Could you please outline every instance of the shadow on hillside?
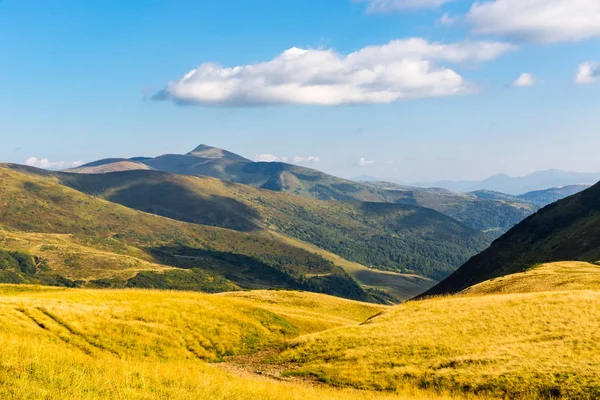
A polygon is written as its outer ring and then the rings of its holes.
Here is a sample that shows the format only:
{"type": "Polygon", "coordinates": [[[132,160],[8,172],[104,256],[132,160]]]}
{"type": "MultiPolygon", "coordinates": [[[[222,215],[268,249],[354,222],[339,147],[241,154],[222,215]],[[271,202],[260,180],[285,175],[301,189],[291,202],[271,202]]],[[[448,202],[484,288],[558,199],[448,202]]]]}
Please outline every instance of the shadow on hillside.
{"type": "Polygon", "coordinates": [[[302,285],[288,274],[255,258],[249,256],[225,252],[183,247],[159,247],[147,249],[159,263],[185,269],[203,269],[220,274],[240,287],[248,289],[278,288],[299,289],[302,285]]]}
{"type": "Polygon", "coordinates": [[[153,171],[124,171],[122,172],[93,175],[84,175],[66,174],[61,176],[62,183],[85,193],[106,198],[111,201],[134,209],[189,223],[195,223],[247,232],[253,231],[259,228],[258,222],[259,216],[257,211],[245,204],[235,199],[216,195],[205,196],[201,195],[202,187],[198,187],[198,193],[186,187],[170,174],[153,171]]]}

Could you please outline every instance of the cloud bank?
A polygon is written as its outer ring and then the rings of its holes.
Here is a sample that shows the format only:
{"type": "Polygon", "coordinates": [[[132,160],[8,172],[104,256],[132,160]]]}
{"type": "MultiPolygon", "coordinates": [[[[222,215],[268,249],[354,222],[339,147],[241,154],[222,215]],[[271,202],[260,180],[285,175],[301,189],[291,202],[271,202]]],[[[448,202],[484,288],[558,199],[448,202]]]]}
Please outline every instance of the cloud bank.
{"type": "Polygon", "coordinates": [[[80,166],[84,163],[81,161],[50,161],[49,159],[45,158],[40,159],[36,157],[29,157],[26,161],[26,165],[39,168],[51,170],[59,170],[71,168],[75,168],[80,166]]]}
{"type": "Polygon", "coordinates": [[[460,74],[439,63],[480,63],[492,60],[507,52],[514,50],[515,46],[507,43],[482,41],[476,42],[468,41],[451,44],[433,43],[420,38],[402,39],[379,46],[369,46],[348,55],[343,55],[333,50],[291,48],[270,61],[228,68],[215,63],[205,63],[192,70],[178,80],[169,82],[166,88],[154,96],[154,100],[171,100],[178,104],[206,106],[262,106],[285,105],[312,105],[331,106],[361,104],[386,104],[402,100],[456,95],[470,91],[472,87],[460,74]]]}
{"type": "Polygon", "coordinates": [[[484,35],[496,35],[512,38],[517,40],[550,43],[572,41],[578,41],[600,36],[600,0],[494,0],[492,1],[479,1],[475,2],[465,17],[466,21],[472,24],[474,33],[484,35]]]}

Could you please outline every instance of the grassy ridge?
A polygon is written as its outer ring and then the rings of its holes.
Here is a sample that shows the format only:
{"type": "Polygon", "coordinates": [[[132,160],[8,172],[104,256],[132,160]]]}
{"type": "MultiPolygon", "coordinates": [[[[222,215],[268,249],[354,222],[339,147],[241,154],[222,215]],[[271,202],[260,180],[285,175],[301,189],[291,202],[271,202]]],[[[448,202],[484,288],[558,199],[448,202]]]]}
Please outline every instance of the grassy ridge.
{"type": "Polygon", "coordinates": [[[282,354],[280,361],[300,363],[303,367],[292,372],[295,376],[311,376],[333,385],[368,389],[391,390],[406,384],[502,398],[537,399],[544,398],[594,399],[600,397],[600,379],[596,368],[600,360],[600,291],[576,291],[567,292],[438,298],[403,304],[360,326],[342,328],[300,338],[291,343],[289,349],[282,354]]]}
{"type": "Polygon", "coordinates": [[[511,293],[527,293],[551,291],[596,290],[600,290],[600,266],[593,264],[582,262],[557,262],[536,266],[524,272],[505,276],[481,283],[471,287],[462,292],[465,294],[488,294],[511,293]]]}

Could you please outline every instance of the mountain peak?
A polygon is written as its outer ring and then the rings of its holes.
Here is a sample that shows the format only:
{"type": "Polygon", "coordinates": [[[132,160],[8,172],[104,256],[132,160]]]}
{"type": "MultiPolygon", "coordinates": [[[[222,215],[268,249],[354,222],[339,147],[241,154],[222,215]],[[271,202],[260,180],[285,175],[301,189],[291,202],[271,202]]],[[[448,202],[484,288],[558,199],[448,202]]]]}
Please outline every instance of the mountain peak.
{"type": "Polygon", "coordinates": [[[225,159],[241,161],[251,161],[241,156],[223,149],[201,144],[186,155],[197,157],[199,158],[212,159],[225,159]]]}

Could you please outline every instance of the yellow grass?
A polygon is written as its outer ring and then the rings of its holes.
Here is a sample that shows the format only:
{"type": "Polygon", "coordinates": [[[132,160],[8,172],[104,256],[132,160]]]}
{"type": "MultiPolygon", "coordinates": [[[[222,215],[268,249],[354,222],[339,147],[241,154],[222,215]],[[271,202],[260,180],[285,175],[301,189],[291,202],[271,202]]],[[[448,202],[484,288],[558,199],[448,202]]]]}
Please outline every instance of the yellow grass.
{"type": "Polygon", "coordinates": [[[103,398],[138,399],[391,399],[511,398],[528,399],[565,398],[592,399],[600,397],[600,291],[589,290],[495,295],[467,295],[431,299],[390,307],[361,303],[318,294],[281,291],[240,292],[214,295],[195,293],[127,290],[89,290],[0,285],[0,399],[94,399],[103,398]],[[257,374],[253,366],[227,369],[236,359],[280,369],[282,382],[257,374]]]}
{"type": "Polygon", "coordinates": [[[407,303],[389,310],[361,326],[345,327],[302,337],[292,341],[289,348],[280,357],[280,361],[301,363],[302,367],[293,373],[300,375],[317,377],[323,381],[334,385],[361,388],[393,390],[399,386],[410,384],[425,387],[502,397],[531,399],[546,398],[573,398],[592,399],[600,395],[600,292],[596,291],[561,292],[437,298],[407,303]]]}
{"type": "Polygon", "coordinates": [[[74,290],[24,286],[0,286],[0,398],[5,399],[228,399],[303,399],[312,400],[343,399],[358,400],[455,398],[407,388],[398,393],[382,393],[330,388],[302,382],[280,382],[255,376],[233,376],[206,362],[226,355],[243,354],[265,348],[278,348],[287,339],[316,329],[313,319],[316,312],[330,326],[356,325],[364,316],[380,311],[381,307],[308,293],[266,292],[213,296],[204,294],[125,290],[113,291],[74,290]],[[268,310],[269,308],[301,315],[292,322],[268,310]]]}
{"type": "Polygon", "coordinates": [[[584,262],[559,262],[543,264],[522,273],[514,274],[484,282],[467,289],[462,293],[469,294],[523,293],[551,291],[559,291],[582,290],[589,289],[600,290],[600,266],[584,262]]]}

